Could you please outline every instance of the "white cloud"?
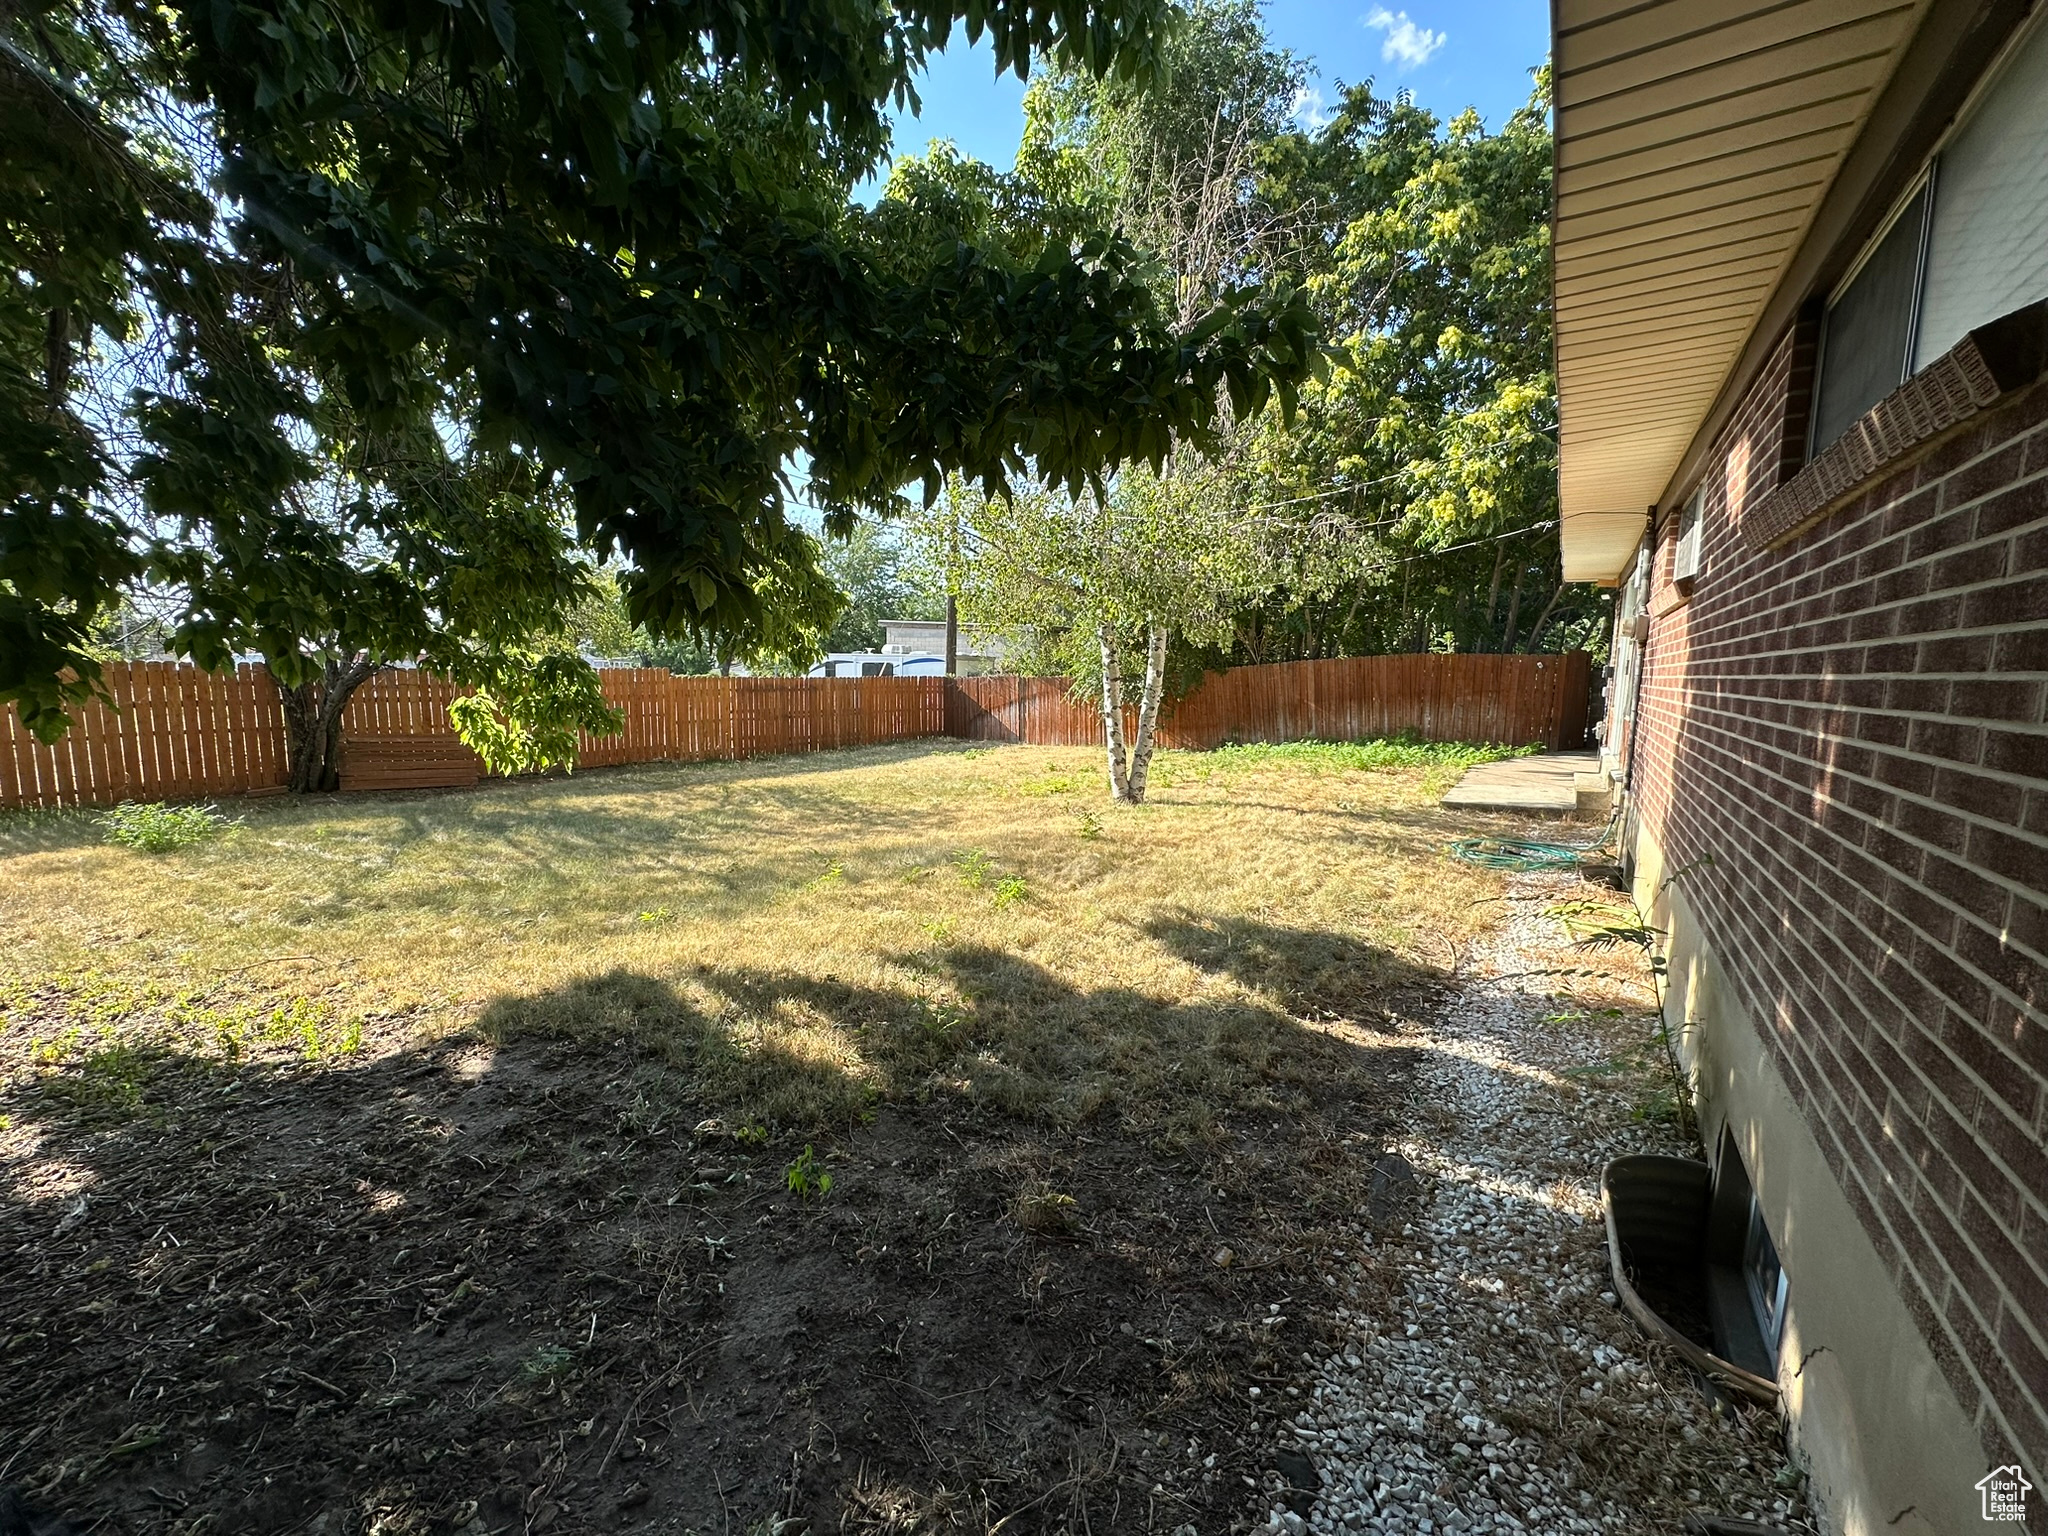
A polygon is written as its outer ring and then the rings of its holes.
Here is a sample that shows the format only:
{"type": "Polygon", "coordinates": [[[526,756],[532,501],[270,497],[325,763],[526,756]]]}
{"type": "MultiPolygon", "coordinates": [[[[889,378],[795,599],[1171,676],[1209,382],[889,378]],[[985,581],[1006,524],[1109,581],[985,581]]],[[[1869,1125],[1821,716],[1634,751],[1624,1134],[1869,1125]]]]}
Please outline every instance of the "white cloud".
{"type": "Polygon", "coordinates": [[[1436,54],[1447,42],[1447,34],[1418,25],[1403,11],[1390,11],[1382,6],[1376,7],[1365,16],[1363,23],[1368,29],[1383,31],[1385,35],[1381,50],[1383,60],[1417,68],[1436,54]]]}
{"type": "Polygon", "coordinates": [[[1332,121],[1334,117],[1319,87],[1298,87],[1290,106],[1290,116],[1310,133],[1318,132],[1332,121]]]}

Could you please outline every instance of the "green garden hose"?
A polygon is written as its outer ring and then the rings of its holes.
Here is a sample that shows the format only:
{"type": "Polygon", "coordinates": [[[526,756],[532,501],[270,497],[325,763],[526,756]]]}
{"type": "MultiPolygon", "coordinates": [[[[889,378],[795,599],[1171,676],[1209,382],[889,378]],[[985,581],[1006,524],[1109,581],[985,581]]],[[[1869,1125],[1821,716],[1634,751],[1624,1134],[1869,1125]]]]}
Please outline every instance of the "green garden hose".
{"type": "Polygon", "coordinates": [[[1450,845],[1450,853],[1460,860],[1489,868],[1514,871],[1574,868],[1587,861],[1587,856],[1603,849],[1611,842],[1618,828],[1618,813],[1594,840],[1583,844],[1500,837],[1483,837],[1460,840],[1450,845]]]}

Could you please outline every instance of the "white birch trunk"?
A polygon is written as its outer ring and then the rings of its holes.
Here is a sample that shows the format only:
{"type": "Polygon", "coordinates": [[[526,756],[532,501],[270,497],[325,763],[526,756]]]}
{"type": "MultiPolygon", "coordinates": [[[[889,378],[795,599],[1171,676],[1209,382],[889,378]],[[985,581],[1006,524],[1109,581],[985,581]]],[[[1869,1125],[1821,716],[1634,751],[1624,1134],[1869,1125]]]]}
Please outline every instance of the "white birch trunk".
{"type": "Polygon", "coordinates": [[[1157,721],[1162,702],[1168,637],[1166,626],[1154,623],[1148,626],[1145,673],[1137,726],[1128,775],[1128,798],[1134,803],[1143,802],[1154,748],[1157,721]]]}
{"type": "Polygon", "coordinates": [[[1102,707],[1109,776],[1112,797],[1120,802],[1132,799],[1128,778],[1122,711],[1123,696],[1120,649],[1112,628],[1105,624],[1098,627],[1102,669],[1102,707]]]}

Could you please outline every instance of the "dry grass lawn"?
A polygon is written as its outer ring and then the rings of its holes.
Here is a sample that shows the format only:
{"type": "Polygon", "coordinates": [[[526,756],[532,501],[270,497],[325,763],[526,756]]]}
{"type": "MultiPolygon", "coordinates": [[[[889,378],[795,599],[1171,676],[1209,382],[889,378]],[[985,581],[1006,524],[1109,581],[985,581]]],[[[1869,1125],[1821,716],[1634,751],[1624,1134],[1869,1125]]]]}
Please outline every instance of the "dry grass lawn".
{"type": "Polygon", "coordinates": [[[636,1530],[680,1532],[1157,1532],[1242,1530],[1276,1402],[1329,1338],[1333,1272],[1368,1273],[1330,1219],[1359,1211],[1373,1159],[1408,1117],[1412,1023],[1492,911],[1501,880],[1444,855],[1459,828],[1434,805],[1457,754],[1297,747],[1164,756],[1144,808],[1108,804],[1093,752],[928,744],[749,763],[616,770],[460,792],[235,803],[216,837],[156,855],[109,844],[89,813],[0,818],[0,1253],[0,1483],[95,1531],[383,1536],[636,1530]]]}
{"type": "Polygon", "coordinates": [[[1163,755],[1150,803],[1134,810],[1105,802],[1096,755],[1077,749],[882,748],[760,763],[646,767],[456,793],[242,803],[222,836],[161,855],[104,845],[88,813],[0,820],[0,988],[12,1071],[84,1073],[76,1092],[133,1097],[144,1044],[237,1059],[296,1055],[329,1061],[476,1024],[496,1037],[527,1030],[651,1042],[745,1118],[800,1129],[848,1124],[880,1098],[955,1092],[1013,1111],[1071,1121],[1102,1111],[1190,1132],[1233,1102],[1278,1102],[1272,1037],[1277,1019],[1352,1014],[1400,969],[1441,970],[1473,933],[1497,879],[1442,856],[1446,824],[1432,803],[1450,769],[1347,770],[1340,755],[1311,748],[1163,755]]]}

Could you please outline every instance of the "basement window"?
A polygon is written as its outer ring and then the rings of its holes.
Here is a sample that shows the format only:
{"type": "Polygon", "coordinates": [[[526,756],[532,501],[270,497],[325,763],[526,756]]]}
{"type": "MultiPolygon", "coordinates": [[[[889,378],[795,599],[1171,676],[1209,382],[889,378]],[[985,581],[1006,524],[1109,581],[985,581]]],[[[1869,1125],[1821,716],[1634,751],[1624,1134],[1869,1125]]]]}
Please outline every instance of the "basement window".
{"type": "Polygon", "coordinates": [[[1714,1176],[1706,1245],[1708,1310],[1722,1357],[1760,1377],[1773,1380],[1782,1336],[1788,1286],[1786,1278],[1731,1126],[1723,1129],[1714,1176]]]}
{"type": "Polygon", "coordinates": [[[1774,1357],[1780,1346],[1788,1287],[1787,1279],[1756,1198],[1751,1194],[1743,1261],[1744,1279],[1759,1331],[1767,1347],[1774,1357]]]}
{"type": "Polygon", "coordinates": [[[1839,439],[1862,415],[1979,326],[2048,295],[2048,29],[2038,17],[2023,28],[1985,79],[1915,183],[1827,299],[1820,343],[1809,458],[1839,439]]]}

